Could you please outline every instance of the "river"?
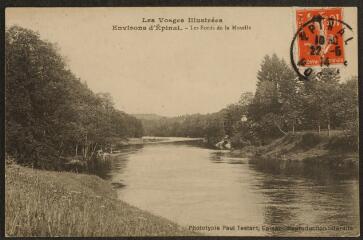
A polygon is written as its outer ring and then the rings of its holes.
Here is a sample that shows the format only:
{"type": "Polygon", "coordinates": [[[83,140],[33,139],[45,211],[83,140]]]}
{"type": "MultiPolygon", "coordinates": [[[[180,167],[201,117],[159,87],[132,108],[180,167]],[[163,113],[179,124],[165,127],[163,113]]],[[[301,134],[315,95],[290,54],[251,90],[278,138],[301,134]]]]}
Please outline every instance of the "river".
{"type": "Polygon", "coordinates": [[[235,156],[227,151],[209,149],[196,142],[176,142],[133,146],[126,147],[117,155],[113,157],[112,169],[106,174],[106,178],[111,180],[118,193],[119,198],[139,208],[168,219],[188,228],[193,225],[195,229],[205,229],[199,232],[209,235],[270,236],[308,236],[312,235],[331,236],[358,235],[359,227],[359,208],[358,179],[350,174],[340,174],[336,171],[324,171],[295,173],[270,171],[259,167],[249,162],[248,158],[235,156]]]}

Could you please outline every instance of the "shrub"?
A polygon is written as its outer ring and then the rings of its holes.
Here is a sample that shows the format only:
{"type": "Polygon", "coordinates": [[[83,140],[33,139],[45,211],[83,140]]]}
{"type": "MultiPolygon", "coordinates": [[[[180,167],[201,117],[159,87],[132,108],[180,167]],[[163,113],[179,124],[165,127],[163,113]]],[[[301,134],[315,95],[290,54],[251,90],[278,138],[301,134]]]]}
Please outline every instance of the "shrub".
{"type": "Polygon", "coordinates": [[[245,139],[241,133],[237,133],[231,137],[231,143],[234,148],[240,148],[251,145],[251,142],[249,140],[245,139]]]}
{"type": "Polygon", "coordinates": [[[340,136],[335,136],[331,138],[328,144],[328,148],[334,150],[343,152],[347,152],[352,151],[357,152],[358,150],[358,136],[354,135],[342,135],[340,136]]]}
{"type": "Polygon", "coordinates": [[[302,135],[301,141],[299,145],[303,148],[311,148],[315,146],[321,142],[321,138],[318,134],[312,133],[304,133],[306,134],[302,135]]]}

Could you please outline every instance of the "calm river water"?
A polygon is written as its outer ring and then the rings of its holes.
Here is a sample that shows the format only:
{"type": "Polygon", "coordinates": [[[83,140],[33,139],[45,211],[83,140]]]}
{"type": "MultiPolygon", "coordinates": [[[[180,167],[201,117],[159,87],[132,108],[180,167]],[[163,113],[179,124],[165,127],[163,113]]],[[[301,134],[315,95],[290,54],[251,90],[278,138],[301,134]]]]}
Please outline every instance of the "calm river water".
{"type": "Polygon", "coordinates": [[[107,178],[111,180],[118,192],[119,198],[141,209],[166,218],[186,227],[193,226],[197,229],[203,229],[202,233],[209,235],[268,235],[272,236],[331,235],[341,236],[358,234],[359,218],[358,179],[349,174],[341,174],[335,171],[302,171],[298,173],[278,172],[262,169],[249,162],[249,158],[237,157],[228,152],[204,148],[199,144],[191,142],[180,142],[178,143],[166,143],[132,146],[123,149],[121,153],[114,157],[112,170],[107,173],[107,178]]]}

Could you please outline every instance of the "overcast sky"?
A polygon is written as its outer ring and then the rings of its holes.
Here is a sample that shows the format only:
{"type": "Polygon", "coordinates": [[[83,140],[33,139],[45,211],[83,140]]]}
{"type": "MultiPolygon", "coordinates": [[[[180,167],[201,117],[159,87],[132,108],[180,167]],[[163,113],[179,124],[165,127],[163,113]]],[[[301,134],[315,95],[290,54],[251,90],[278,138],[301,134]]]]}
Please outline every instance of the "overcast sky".
{"type": "MultiPolygon", "coordinates": [[[[70,69],[95,92],[109,92],[113,97],[116,108],[131,113],[154,113],[166,116],[171,116],[194,113],[204,113],[215,112],[229,104],[238,101],[241,92],[255,90],[257,72],[264,55],[275,53],[289,62],[289,49],[294,30],[294,10],[289,8],[219,8],[212,8],[44,8],[28,8],[6,9],[6,25],[10,26],[16,24],[39,32],[41,38],[57,44],[62,55],[66,57],[70,69]],[[111,26],[140,25],[143,17],[148,18],[168,17],[188,19],[188,17],[207,18],[215,17],[223,19],[222,25],[250,25],[252,30],[238,31],[185,31],[153,32],[113,31],[111,26]]],[[[343,78],[352,75],[357,75],[357,48],[353,43],[345,53],[350,65],[342,70],[343,78]]],[[[345,8],[343,20],[356,29],[356,10],[345,8]]],[[[184,22],[183,27],[191,25],[184,22]]]]}

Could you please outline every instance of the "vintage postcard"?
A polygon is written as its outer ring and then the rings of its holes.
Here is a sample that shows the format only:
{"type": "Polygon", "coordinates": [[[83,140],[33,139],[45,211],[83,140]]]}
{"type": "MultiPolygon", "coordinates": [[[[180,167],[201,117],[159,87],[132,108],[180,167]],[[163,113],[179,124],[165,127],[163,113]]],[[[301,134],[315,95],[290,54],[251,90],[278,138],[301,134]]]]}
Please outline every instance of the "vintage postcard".
{"type": "Polygon", "coordinates": [[[328,236],[360,236],[359,198],[358,103],[358,40],[357,7],[78,7],[6,8],[5,51],[5,127],[6,131],[5,202],[5,236],[77,237],[166,236],[328,236]]]}

